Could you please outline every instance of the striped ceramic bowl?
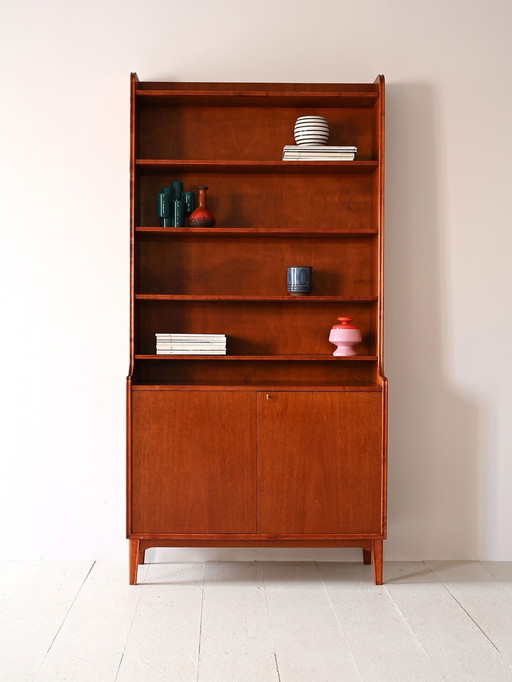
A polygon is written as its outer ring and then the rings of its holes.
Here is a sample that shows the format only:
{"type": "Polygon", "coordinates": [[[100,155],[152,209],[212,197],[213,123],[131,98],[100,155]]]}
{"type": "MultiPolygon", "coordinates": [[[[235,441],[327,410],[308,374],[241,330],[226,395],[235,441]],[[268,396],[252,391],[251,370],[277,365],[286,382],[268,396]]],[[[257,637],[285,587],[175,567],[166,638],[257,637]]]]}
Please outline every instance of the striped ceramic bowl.
{"type": "Polygon", "coordinates": [[[297,119],[294,129],[294,137],[297,145],[322,145],[327,143],[329,135],[329,126],[327,121],[324,117],[318,116],[302,116],[297,119]]]}

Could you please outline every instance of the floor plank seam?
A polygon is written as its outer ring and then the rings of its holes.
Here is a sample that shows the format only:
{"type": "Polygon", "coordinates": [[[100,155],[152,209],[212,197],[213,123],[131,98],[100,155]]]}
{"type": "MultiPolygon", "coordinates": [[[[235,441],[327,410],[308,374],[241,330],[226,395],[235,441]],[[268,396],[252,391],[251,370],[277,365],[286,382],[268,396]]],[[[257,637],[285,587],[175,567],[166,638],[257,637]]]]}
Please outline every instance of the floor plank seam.
{"type": "Polygon", "coordinates": [[[276,647],[274,638],[272,630],[272,623],[270,614],[270,610],[268,602],[268,598],[265,580],[264,570],[262,562],[257,561],[258,568],[260,572],[260,578],[263,588],[263,592],[266,610],[269,633],[272,644],[273,653],[275,662],[278,679],[278,682],[281,680],[278,665],[276,647]]]}
{"type": "MultiPolygon", "coordinates": [[[[138,596],[128,630],[126,636],[124,644],[125,649],[130,636],[133,626],[134,621],[137,614],[138,609],[140,600],[144,589],[143,583],[140,587],[138,596]]],[[[119,663],[114,680],[114,682],[117,682],[123,661],[124,657],[124,650],[122,650],[120,658],[119,663]]],[[[144,575],[145,580],[150,566],[146,565],[141,568],[145,568],[144,575]]]]}
{"type": "Polygon", "coordinates": [[[409,623],[406,617],[398,605],[393,598],[387,586],[383,584],[383,587],[397,613],[406,626],[421,649],[424,653],[428,660],[432,665],[434,669],[438,671],[440,675],[444,678],[443,672],[431,657],[420,640],[418,636],[413,629],[409,623]]]}
{"type": "Polygon", "coordinates": [[[281,680],[279,668],[277,659],[277,655],[275,651],[274,652],[274,658],[275,664],[278,680],[278,682],[281,682],[281,680]]]}
{"type": "Polygon", "coordinates": [[[56,632],[46,652],[42,658],[41,662],[32,678],[32,682],[36,679],[43,665],[45,660],[53,646],[63,626],[67,619],[69,614],[75,603],[97,561],[93,561],[89,569],[73,599],[64,616],[61,623],[56,632]]]}
{"type": "Polygon", "coordinates": [[[118,678],[121,667],[123,660],[124,656],[124,652],[122,652],[120,658],[116,673],[114,680],[114,682],[116,682],[118,678]]]}
{"type": "Polygon", "coordinates": [[[198,648],[197,653],[196,676],[196,682],[198,682],[199,678],[201,647],[202,636],[203,618],[204,595],[205,591],[206,564],[207,562],[203,562],[203,573],[202,588],[201,603],[200,612],[199,635],[198,648]]]}
{"type": "MultiPolygon", "coordinates": [[[[321,581],[331,609],[333,613],[345,644],[347,644],[347,640],[344,629],[342,627],[328,591],[325,582],[318,566],[318,562],[315,562],[315,566],[319,575],[321,581]]],[[[346,646],[354,665],[354,668],[361,682],[363,679],[356,660],[355,656],[350,647],[346,646]]]]}
{"type": "Polygon", "coordinates": [[[471,621],[478,629],[484,636],[498,653],[509,668],[512,668],[511,662],[509,661],[507,656],[501,651],[483,629],[475,620],[467,610],[451,591],[448,586],[444,583],[428,565],[425,561],[424,563],[431,572],[437,581],[441,584],[471,621]]]}

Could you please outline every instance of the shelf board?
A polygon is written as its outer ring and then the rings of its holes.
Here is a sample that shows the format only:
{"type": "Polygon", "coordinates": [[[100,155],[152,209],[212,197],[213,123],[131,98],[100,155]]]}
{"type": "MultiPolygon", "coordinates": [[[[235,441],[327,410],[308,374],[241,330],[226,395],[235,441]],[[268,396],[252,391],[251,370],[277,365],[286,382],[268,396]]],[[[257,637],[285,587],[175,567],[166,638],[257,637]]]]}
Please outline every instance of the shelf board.
{"type": "Polygon", "coordinates": [[[235,237],[239,236],[256,237],[272,237],[276,236],[287,237],[305,237],[310,238],[321,237],[364,237],[378,235],[378,229],[306,229],[284,228],[239,228],[233,227],[217,228],[173,227],[169,228],[161,227],[144,227],[140,226],[135,228],[136,233],[143,235],[168,236],[172,237],[181,236],[208,236],[235,237]]]}
{"type": "Polygon", "coordinates": [[[375,296],[354,296],[350,297],[333,295],[321,296],[310,295],[302,296],[280,295],[276,296],[240,295],[223,295],[174,294],[135,294],[135,300],[146,301],[201,301],[224,302],[288,302],[300,304],[306,302],[332,302],[349,303],[376,302],[379,298],[375,296]]]}
{"type": "Polygon", "coordinates": [[[352,361],[373,362],[378,359],[376,355],[367,356],[359,355],[344,357],[329,355],[226,355],[177,355],[135,354],[135,360],[156,360],[160,361],[175,360],[191,360],[238,361],[301,361],[316,362],[335,361],[352,361]]]}
{"type": "Polygon", "coordinates": [[[286,382],[274,382],[263,384],[241,384],[237,382],[225,382],[221,384],[190,383],[184,384],[131,384],[131,391],[144,391],[153,390],[158,391],[167,390],[171,391],[176,390],[207,390],[220,391],[224,390],[251,391],[305,391],[303,390],[318,392],[324,391],[371,392],[382,392],[382,386],[376,383],[358,382],[350,382],[341,384],[336,382],[328,383],[324,383],[320,385],[306,382],[286,382]]]}
{"type": "Polygon", "coordinates": [[[135,167],[141,171],[156,171],[165,172],[169,171],[194,172],[247,173],[285,174],[294,173],[373,173],[379,166],[379,162],[374,160],[336,161],[325,162],[319,161],[250,161],[228,160],[200,160],[178,159],[135,159],[135,167]]]}
{"type": "Polygon", "coordinates": [[[221,91],[211,90],[147,89],[136,89],[135,94],[138,103],[142,105],[209,106],[239,107],[252,106],[272,108],[281,107],[329,107],[372,108],[378,99],[378,92],[348,91],[283,91],[239,90],[234,88],[221,91]]]}

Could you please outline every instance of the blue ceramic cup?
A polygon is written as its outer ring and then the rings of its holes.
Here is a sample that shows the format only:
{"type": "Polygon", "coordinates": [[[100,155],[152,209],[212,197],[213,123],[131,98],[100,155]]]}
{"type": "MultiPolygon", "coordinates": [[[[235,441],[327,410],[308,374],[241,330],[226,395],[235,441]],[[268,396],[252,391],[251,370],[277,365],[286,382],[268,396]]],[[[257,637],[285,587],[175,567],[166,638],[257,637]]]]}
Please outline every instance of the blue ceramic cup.
{"type": "Polygon", "coordinates": [[[307,295],[311,292],[312,286],[312,266],[291,266],[287,268],[287,290],[290,295],[300,296],[301,295],[307,295]]]}

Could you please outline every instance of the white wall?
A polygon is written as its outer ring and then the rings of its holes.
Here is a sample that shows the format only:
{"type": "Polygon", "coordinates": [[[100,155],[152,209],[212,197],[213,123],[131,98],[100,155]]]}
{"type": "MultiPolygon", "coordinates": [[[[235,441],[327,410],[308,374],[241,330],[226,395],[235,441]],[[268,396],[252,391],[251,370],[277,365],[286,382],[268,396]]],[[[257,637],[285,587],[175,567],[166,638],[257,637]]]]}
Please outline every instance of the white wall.
{"type": "MultiPolygon", "coordinates": [[[[407,0],[271,0],[77,0],[5,1],[1,18],[2,94],[0,112],[2,333],[1,452],[2,555],[6,558],[124,558],[124,380],[128,366],[128,74],[134,69],[142,80],[371,81],[381,72],[387,77],[386,282],[386,367],[391,390],[389,529],[387,559],[455,558],[512,559],[512,450],[510,416],[512,412],[510,335],[512,331],[511,217],[512,99],[510,81],[512,4],[507,0],[433,0],[424,3],[407,0]]],[[[173,557],[283,557],[283,553],[216,550],[174,550],[173,557]]],[[[351,552],[302,550],[285,557],[349,557],[351,552]]]]}

